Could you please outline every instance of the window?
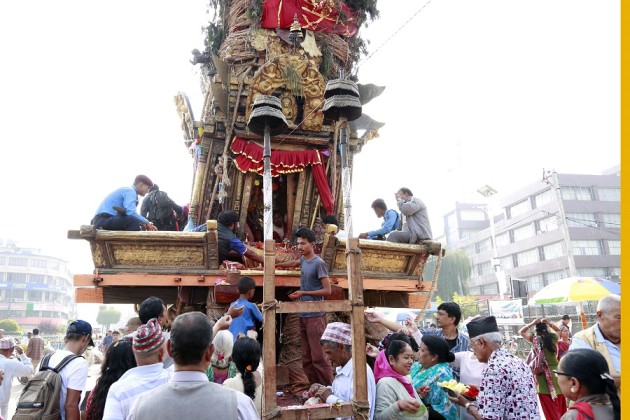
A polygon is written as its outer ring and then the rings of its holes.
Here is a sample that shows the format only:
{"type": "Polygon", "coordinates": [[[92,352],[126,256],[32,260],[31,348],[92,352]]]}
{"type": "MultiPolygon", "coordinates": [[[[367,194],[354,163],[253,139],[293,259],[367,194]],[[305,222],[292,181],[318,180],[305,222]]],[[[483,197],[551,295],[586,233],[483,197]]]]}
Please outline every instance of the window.
{"type": "Polygon", "coordinates": [[[47,262],[46,260],[32,259],[30,261],[30,266],[33,267],[42,268],[46,268],[47,266],[47,262]]]}
{"type": "Polygon", "coordinates": [[[539,208],[545,205],[554,201],[554,194],[552,189],[547,189],[547,190],[534,196],[534,204],[535,208],[539,208]]]}
{"type": "Polygon", "coordinates": [[[557,242],[552,244],[544,246],[543,249],[544,260],[548,260],[561,257],[565,254],[564,253],[562,243],[563,242],[557,242]]]}
{"type": "Polygon", "coordinates": [[[606,268],[579,268],[577,269],[578,275],[588,277],[600,277],[602,278],[607,276],[607,272],[606,268]]]}
{"type": "Polygon", "coordinates": [[[29,281],[27,282],[32,283],[45,284],[46,275],[36,274],[30,274],[29,277],[29,281]]]}
{"type": "Polygon", "coordinates": [[[542,233],[552,231],[558,229],[558,220],[556,216],[553,216],[537,221],[537,233],[542,233]]]}
{"type": "Polygon", "coordinates": [[[8,273],[7,274],[7,281],[9,282],[24,283],[26,282],[27,274],[25,273],[16,273],[10,272],[8,273]]]}
{"type": "Polygon", "coordinates": [[[36,290],[30,290],[32,291],[28,291],[28,295],[27,300],[31,301],[40,302],[42,301],[42,291],[36,290]]]}
{"type": "Polygon", "coordinates": [[[477,269],[478,275],[481,276],[489,274],[493,273],[492,272],[492,268],[491,261],[488,261],[478,264],[477,269]]]}
{"type": "Polygon", "coordinates": [[[603,213],[602,215],[603,223],[603,227],[610,228],[620,228],[620,214],[618,213],[603,213]]]}
{"type": "Polygon", "coordinates": [[[563,186],[562,185],[561,190],[563,200],[589,200],[587,201],[593,200],[592,191],[590,187],[563,186]]]}
{"type": "Polygon", "coordinates": [[[474,245],[470,245],[466,247],[465,246],[464,251],[468,257],[472,257],[472,256],[476,255],[476,248],[474,245]]]}
{"type": "Polygon", "coordinates": [[[514,234],[513,232],[514,241],[517,242],[527,238],[532,237],[535,235],[534,224],[530,223],[530,224],[524,226],[513,230],[514,234]]]}
{"type": "Polygon", "coordinates": [[[476,244],[477,253],[482,253],[488,251],[492,249],[491,239],[487,237],[487,239],[481,241],[476,244]]]}
{"type": "Polygon", "coordinates": [[[499,293],[498,288],[498,283],[494,283],[486,284],[482,286],[483,294],[486,295],[494,295],[499,293]]]}
{"type": "Polygon", "coordinates": [[[28,260],[26,258],[16,257],[9,257],[9,265],[12,266],[27,266],[27,264],[28,260]]]}
{"type": "Polygon", "coordinates": [[[509,207],[508,208],[508,214],[509,218],[513,218],[530,210],[531,210],[531,207],[529,199],[520,202],[509,207]]]}
{"type": "Polygon", "coordinates": [[[602,201],[620,201],[620,189],[618,188],[598,188],[598,192],[599,200],[602,201]]]}
{"type": "Polygon", "coordinates": [[[524,278],[527,282],[528,290],[528,292],[532,293],[537,291],[542,288],[542,276],[540,275],[534,275],[524,278]]]}
{"type": "Polygon", "coordinates": [[[596,215],[592,213],[566,213],[567,225],[569,227],[597,227],[596,215]]]}
{"type": "Polygon", "coordinates": [[[6,262],[6,257],[2,256],[0,256],[0,265],[4,265],[6,262]]]}
{"type": "Polygon", "coordinates": [[[480,209],[470,209],[466,210],[461,210],[460,213],[460,217],[462,221],[483,221],[487,220],[486,216],[484,211],[480,209]]]}
{"type": "Polygon", "coordinates": [[[11,297],[13,301],[19,300],[23,300],[24,298],[25,290],[15,289],[14,288],[11,297]]]}
{"type": "Polygon", "coordinates": [[[608,246],[609,254],[612,255],[621,255],[621,249],[620,240],[608,240],[607,242],[608,246]]]}
{"type": "Polygon", "coordinates": [[[481,286],[474,286],[476,287],[471,287],[468,289],[469,295],[480,295],[481,293],[481,286]]]}
{"type": "Polygon", "coordinates": [[[497,247],[506,246],[510,244],[510,236],[508,232],[506,232],[496,236],[497,246],[497,247]]]}
{"type": "Polygon", "coordinates": [[[574,255],[601,255],[603,254],[601,242],[598,240],[573,240],[572,243],[572,250],[574,255]]]}
{"type": "Polygon", "coordinates": [[[509,269],[514,268],[513,260],[513,256],[511,255],[510,255],[500,259],[500,263],[503,269],[509,269]]]}
{"type": "Polygon", "coordinates": [[[59,263],[57,262],[51,261],[50,264],[50,269],[53,270],[59,270],[59,263]]]}
{"type": "Polygon", "coordinates": [[[557,270],[559,271],[548,272],[543,274],[546,286],[547,285],[551,284],[563,278],[567,277],[567,276],[564,270],[557,270]]]}
{"type": "Polygon", "coordinates": [[[517,266],[520,267],[530,264],[535,263],[539,261],[538,248],[533,249],[516,254],[517,256],[517,266]]]}

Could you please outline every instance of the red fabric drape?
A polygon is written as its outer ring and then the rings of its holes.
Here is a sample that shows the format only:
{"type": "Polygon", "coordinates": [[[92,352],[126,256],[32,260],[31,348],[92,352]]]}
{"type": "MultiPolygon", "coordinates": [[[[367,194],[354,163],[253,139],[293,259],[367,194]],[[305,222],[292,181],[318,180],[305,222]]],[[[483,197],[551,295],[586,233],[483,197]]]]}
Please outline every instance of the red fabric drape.
{"type": "MultiPolygon", "coordinates": [[[[314,179],[321,198],[321,203],[328,213],[332,215],[334,208],[332,194],[329,187],[323,163],[323,159],[320,153],[316,150],[291,151],[275,150],[272,149],[271,160],[271,172],[273,177],[283,174],[303,171],[306,166],[311,166],[314,179]]],[[[250,171],[262,175],[264,171],[263,152],[263,148],[258,144],[236,137],[232,140],[231,151],[237,155],[234,161],[238,169],[244,173],[250,171]]]]}
{"type": "Polygon", "coordinates": [[[261,20],[261,28],[272,29],[278,28],[287,29],[293,23],[294,15],[297,14],[299,22],[303,29],[329,33],[336,33],[345,37],[351,37],[356,33],[357,29],[356,23],[353,18],[353,14],[346,5],[342,5],[342,9],[345,16],[344,20],[341,19],[334,3],[329,1],[301,0],[265,0],[262,5],[263,9],[261,20]]]}

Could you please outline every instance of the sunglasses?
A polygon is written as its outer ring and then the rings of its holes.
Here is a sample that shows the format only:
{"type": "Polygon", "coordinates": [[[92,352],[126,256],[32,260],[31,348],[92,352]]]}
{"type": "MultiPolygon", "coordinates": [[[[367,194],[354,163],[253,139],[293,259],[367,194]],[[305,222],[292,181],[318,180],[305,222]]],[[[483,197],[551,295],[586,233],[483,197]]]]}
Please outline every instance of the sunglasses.
{"type": "Polygon", "coordinates": [[[556,370],[552,370],[553,373],[557,376],[565,376],[570,377],[573,376],[567,373],[564,373],[556,370]]]}

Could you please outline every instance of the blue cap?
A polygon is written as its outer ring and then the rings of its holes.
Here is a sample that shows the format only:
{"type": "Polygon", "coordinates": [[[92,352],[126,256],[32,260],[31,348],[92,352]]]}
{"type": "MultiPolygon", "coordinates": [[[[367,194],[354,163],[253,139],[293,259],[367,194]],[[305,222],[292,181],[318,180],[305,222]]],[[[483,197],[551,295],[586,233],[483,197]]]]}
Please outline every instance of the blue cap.
{"type": "Polygon", "coordinates": [[[89,345],[94,346],[92,338],[91,339],[92,329],[91,324],[85,321],[81,320],[75,320],[70,323],[67,328],[66,335],[71,334],[76,334],[84,336],[89,336],[90,340],[89,345]]]}

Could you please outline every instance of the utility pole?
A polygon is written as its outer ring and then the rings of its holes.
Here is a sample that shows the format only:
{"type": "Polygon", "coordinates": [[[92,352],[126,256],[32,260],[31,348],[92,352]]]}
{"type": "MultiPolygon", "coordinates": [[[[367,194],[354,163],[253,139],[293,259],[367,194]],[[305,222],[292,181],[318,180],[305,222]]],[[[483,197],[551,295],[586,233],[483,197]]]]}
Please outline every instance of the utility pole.
{"type": "Polygon", "coordinates": [[[562,194],[557,175],[556,170],[550,170],[548,171],[543,171],[544,175],[543,179],[546,183],[550,184],[555,191],[559,212],[559,218],[558,222],[562,231],[563,237],[567,250],[569,276],[576,276],[577,274],[575,263],[567,221],[563,203],[562,194]]]}
{"type": "Polygon", "coordinates": [[[487,200],[485,211],[489,219],[493,252],[493,258],[491,259],[491,263],[496,275],[500,298],[500,300],[504,300],[506,292],[506,280],[505,273],[502,268],[499,257],[496,241],[496,237],[494,221],[494,213],[492,212],[489,204],[491,196],[496,195],[498,191],[488,185],[485,185],[476,191],[485,197],[487,200]]]}

